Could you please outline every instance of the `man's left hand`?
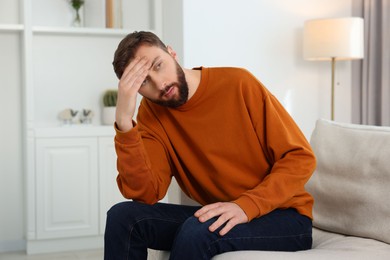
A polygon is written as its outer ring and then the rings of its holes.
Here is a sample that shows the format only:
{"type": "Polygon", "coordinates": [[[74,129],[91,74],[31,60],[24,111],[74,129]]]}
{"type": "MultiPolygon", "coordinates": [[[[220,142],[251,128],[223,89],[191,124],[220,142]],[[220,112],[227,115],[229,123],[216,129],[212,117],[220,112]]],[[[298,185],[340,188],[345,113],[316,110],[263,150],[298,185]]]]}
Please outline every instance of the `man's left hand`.
{"type": "Polygon", "coordinates": [[[204,206],[196,212],[195,212],[194,216],[198,218],[201,223],[205,222],[214,217],[220,216],[218,218],[209,228],[210,231],[213,232],[226,223],[224,227],[220,230],[219,234],[222,236],[228,233],[232,228],[238,224],[244,223],[248,223],[248,218],[244,211],[236,204],[231,202],[219,202],[204,206]]]}

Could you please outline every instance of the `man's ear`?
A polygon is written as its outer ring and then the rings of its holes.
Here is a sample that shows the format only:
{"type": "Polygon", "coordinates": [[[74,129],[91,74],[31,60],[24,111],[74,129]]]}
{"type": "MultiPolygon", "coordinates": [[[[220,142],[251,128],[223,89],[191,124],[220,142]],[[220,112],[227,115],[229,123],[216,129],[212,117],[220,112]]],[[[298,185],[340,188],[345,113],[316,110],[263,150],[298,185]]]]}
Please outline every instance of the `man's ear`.
{"type": "Polygon", "coordinates": [[[177,60],[177,53],[173,50],[171,46],[167,46],[168,53],[175,59],[177,60]]]}

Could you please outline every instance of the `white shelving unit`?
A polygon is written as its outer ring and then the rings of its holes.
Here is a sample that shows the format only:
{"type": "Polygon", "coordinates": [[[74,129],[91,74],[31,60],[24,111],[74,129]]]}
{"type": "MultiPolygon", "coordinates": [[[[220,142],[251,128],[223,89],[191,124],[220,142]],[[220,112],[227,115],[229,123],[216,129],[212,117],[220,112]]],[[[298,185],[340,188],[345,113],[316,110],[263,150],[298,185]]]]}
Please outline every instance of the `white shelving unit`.
{"type": "Polygon", "coordinates": [[[23,31],[24,27],[23,25],[19,24],[0,24],[0,32],[15,31],[15,32],[22,31],[23,31]]]}
{"type": "Polygon", "coordinates": [[[151,30],[162,37],[162,0],[141,0],[127,1],[122,6],[122,17],[129,17],[128,13],[139,9],[138,23],[132,27],[133,20],[123,20],[124,28],[105,29],[105,0],[87,1],[83,9],[84,27],[71,27],[72,11],[67,0],[1,0],[0,5],[0,40],[2,44],[0,65],[5,68],[11,67],[9,72],[0,78],[0,82],[3,91],[20,89],[22,107],[23,149],[25,162],[24,167],[26,185],[26,225],[27,253],[35,253],[103,247],[105,213],[111,204],[122,199],[115,183],[116,171],[114,167],[116,158],[113,145],[114,130],[112,126],[102,126],[100,117],[102,93],[107,89],[117,87],[117,81],[111,65],[114,52],[120,40],[129,33],[135,30],[151,30]],[[57,116],[60,111],[67,108],[78,110],[92,109],[95,115],[91,125],[82,125],[62,126],[57,116]]]}
{"type": "Polygon", "coordinates": [[[85,27],[70,27],[73,11],[66,0],[37,0],[31,1],[23,0],[24,36],[24,62],[25,68],[26,120],[28,129],[37,125],[47,124],[51,125],[58,124],[57,115],[62,109],[69,108],[80,110],[85,108],[94,110],[95,116],[92,124],[100,125],[101,96],[105,89],[116,88],[117,80],[111,66],[113,54],[120,40],[127,34],[135,30],[150,30],[162,36],[162,0],[142,0],[130,1],[114,0],[118,2],[122,1],[122,6],[128,8],[122,11],[121,17],[128,17],[127,11],[132,12],[139,9],[144,21],[134,26],[150,25],[150,27],[130,27],[129,21],[122,24],[126,27],[118,29],[105,28],[105,0],[93,1],[86,1],[86,6],[82,8],[82,16],[85,21],[85,27]],[[128,6],[129,3],[141,6],[128,6]],[[44,96],[52,98],[40,98],[44,96]]]}
{"type": "Polygon", "coordinates": [[[108,37],[113,36],[124,37],[127,33],[128,35],[129,31],[125,29],[117,29],[113,28],[109,29],[101,28],[85,28],[63,27],[59,27],[39,26],[35,26],[31,29],[35,35],[44,35],[42,34],[51,35],[69,35],[92,36],[97,36],[108,37]]]}

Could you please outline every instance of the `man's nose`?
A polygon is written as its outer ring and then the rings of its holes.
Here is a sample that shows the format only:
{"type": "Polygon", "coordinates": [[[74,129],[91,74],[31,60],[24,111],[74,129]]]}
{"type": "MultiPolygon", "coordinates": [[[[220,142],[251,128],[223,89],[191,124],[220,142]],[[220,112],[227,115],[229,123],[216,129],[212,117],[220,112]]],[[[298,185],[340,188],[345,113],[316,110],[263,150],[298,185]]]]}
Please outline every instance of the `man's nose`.
{"type": "Polygon", "coordinates": [[[153,80],[154,82],[154,84],[156,88],[157,89],[161,91],[165,89],[168,84],[167,85],[167,80],[165,78],[161,77],[157,77],[153,80]]]}

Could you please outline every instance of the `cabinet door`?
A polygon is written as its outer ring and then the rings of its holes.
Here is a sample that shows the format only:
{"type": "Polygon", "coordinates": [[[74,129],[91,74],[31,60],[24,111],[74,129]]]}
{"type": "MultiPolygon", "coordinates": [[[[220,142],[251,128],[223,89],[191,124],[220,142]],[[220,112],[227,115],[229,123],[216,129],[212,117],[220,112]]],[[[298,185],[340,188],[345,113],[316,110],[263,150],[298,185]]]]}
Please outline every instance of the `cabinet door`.
{"type": "Polygon", "coordinates": [[[104,234],[106,221],[106,214],[109,209],[115,204],[121,201],[124,201],[125,199],[121,194],[117,185],[116,180],[117,174],[116,161],[117,159],[114,146],[114,137],[99,137],[99,159],[100,181],[100,234],[104,234]]]}
{"type": "Polygon", "coordinates": [[[98,197],[97,138],[38,138],[36,141],[36,170],[37,222],[37,239],[73,237],[98,234],[98,197]]]}

